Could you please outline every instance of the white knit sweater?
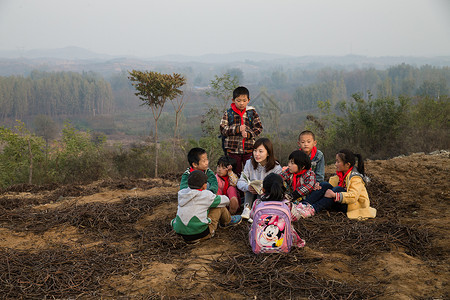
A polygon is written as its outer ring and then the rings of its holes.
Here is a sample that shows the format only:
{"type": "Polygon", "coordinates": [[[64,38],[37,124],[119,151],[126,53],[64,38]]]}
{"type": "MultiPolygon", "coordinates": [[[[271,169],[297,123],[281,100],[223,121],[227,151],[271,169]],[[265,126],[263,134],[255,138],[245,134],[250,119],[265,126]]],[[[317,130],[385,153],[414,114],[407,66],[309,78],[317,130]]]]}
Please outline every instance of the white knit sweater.
{"type": "Polygon", "coordinates": [[[250,159],[248,160],[247,160],[243,171],[242,171],[240,179],[238,180],[237,187],[238,189],[245,192],[249,190],[248,185],[246,181],[243,177],[244,173],[250,181],[257,180],[264,180],[264,179],[268,174],[272,173],[281,174],[282,170],[282,167],[277,163],[274,168],[267,172],[265,168],[265,167],[258,163],[258,165],[256,169],[254,169],[250,159]]]}

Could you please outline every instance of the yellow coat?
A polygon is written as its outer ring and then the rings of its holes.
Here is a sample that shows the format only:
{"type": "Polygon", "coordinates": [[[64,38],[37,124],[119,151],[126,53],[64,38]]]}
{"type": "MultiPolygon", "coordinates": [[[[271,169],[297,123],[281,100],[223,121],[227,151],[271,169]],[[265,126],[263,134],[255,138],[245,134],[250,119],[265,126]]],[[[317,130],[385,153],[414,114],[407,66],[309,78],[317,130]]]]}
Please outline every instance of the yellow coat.
{"type": "MultiPolygon", "coordinates": [[[[348,204],[347,213],[347,217],[351,219],[360,219],[375,218],[376,214],[376,209],[371,207],[369,198],[365,184],[361,174],[356,171],[351,171],[345,179],[346,187],[346,192],[339,193],[343,203],[348,204]]],[[[336,175],[330,178],[329,182],[333,187],[338,186],[339,180],[338,176],[336,175]]]]}

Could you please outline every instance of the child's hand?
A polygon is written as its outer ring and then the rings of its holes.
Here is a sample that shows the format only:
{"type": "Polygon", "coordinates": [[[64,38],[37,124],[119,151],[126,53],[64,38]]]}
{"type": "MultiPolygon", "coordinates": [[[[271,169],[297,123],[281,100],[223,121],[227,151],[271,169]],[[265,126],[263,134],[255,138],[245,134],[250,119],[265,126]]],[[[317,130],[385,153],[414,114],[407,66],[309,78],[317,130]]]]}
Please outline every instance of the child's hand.
{"type": "Polygon", "coordinates": [[[316,182],[313,188],[313,190],[320,190],[321,188],[320,184],[318,183],[320,182],[316,182]]]}
{"type": "Polygon", "coordinates": [[[336,196],[336,195],[331,189],[327,189],[329,190],[326,190],[324,197],[329,198],[335,198],[336,196]]]}
{"type": "Polygon", "coordinates": [[[247,125],[240,125],[240,130],[241,134],[243,137],[247,137],[246,126],[247,125]]]}
{"type": "Polygon", "coordinates": [[[230,164],[229,166],[228,164],[227,169],[228,172],[232,170],[232,166],[230,164]]]}
{"type": "Polygon", "coordinates": [[[288,166],[284,166],[283,168],[282,166],[282,172],[285,172],[289,167],[288,166]]]}
{"type": "Polygon", "coordinates": [[[248,188],[250,193],[255,194],[257,194],[256,190],[251,186],[249,186],[249,188],[248,188]]]}

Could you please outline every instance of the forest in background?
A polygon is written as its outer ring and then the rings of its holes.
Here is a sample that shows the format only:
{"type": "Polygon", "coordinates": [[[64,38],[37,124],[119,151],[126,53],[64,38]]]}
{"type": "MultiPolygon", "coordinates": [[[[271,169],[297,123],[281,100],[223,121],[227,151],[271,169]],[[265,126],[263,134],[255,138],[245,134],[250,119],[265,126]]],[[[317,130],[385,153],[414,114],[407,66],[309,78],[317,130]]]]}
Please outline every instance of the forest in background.
{"type": "MultiPolygon", "coordinates": [[[[297,134],[306,127],[316,132],[319,147],[331,161],[336,151],[344,146],[362,154],[368,158],[386,158],[401,154],[449,148],[449,105],[450,68],[427,65],[417,67],[404,63],[383,69],[340,67],[309,68],[287,67],[262,69],[257,73],[235,66],[218,69],[216,73],[184,66],[180,68],[158,68],[160,72],[180,72],[187,80],[182,98],[184,104],[179,120],[178,133],[174,135],[175,107],[167,103],[158,123],[158,147],[162,148],[160,174],[179,173],[186,167],[185,154],[191,146],[200,146],[208,149],[212,168],[221,152],[218,127],[224,103],[230,104],[230,90],[211,94],[214,89],[219,92],[221,86],[211,87],[215,79],[227,77],[250,89],[253,106],[259,111],[265,128],[263,135],[273,139],[277,155],[282,163],[296,146],[297,134]]],[[[147,177],[153,175],[154,125],[149,109],[141,106],[126,71],[112,73],[107,76],[91,72],[53,71],[35,71],[27,75],[0,76],[0,139],[1,143],[0,165],[2,172],[0,187],[26,182],[41,184],[54,182],[90,181],[105,177],[147,177]]]]}

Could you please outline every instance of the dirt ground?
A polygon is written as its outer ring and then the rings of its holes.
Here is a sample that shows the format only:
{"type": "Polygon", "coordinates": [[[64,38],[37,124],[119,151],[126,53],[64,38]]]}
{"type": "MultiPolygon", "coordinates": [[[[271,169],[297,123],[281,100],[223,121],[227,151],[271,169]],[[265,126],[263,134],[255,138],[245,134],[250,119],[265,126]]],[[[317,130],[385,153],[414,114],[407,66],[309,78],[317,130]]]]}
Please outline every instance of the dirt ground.
{"type": "MultiPolygon", "coordinates": [[[[350,221],[342,213],[324,212],[309,219],[299,221],[294,226],[306,241],[306,246],[286,254],[253,255],[247,239],[248,224],[242,223],[233,228],[219,229],[215,237],[198,245],[187,245],[170,229],[169,222],[176,214],[179,176],[169,176],[159,179],[146,179],[96,182],[88,185],[46,186],[18,185],[2,191],[0,197],[0,295],[5,299],[81,298],[86,299],[264,299],[449,299],[450,199],[449,194],[450,162],[449,151],[440,151],[430,154],[415,154],[383,161],[366,161],[366,171],[371,179],[368,189],[372,205],[378,210],[376,219],[364,221],[350,221]]],[[[334,166],[327,166],[327,176],[334,172],[334,166]]]]}

